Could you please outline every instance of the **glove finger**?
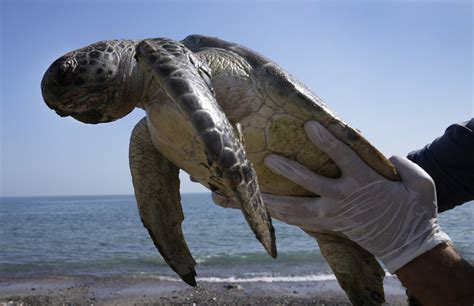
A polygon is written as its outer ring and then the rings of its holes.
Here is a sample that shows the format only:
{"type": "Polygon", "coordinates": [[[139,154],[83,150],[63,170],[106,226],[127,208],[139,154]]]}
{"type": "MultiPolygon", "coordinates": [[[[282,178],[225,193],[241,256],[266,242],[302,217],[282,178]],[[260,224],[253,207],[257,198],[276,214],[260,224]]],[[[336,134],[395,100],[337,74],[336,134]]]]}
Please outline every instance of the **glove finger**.
{"type": "Polygon", "coordinates": [[[345,175],[357,177],[362,173],[369,171],[374,172],[351,148],[336,138],[332,133],[319,123],[315,121],[308,121],[305,125],[305,130],[309,138],[315,145],[332,159],[345,175]]]}
{"type": "Polygon", "coordinates": [[[434,182],[427,172],[419,166],[408,159],[404,157],[398,156],[393,156],[389,159],[393,164],[397,170],[404,184],[412,189],[417,191],[422,190],[435,190],[435,186],[434,182]]]}
{"type": "Polygon", "coordinates": [[[212,198],[215,204],[216,204],[224,208],[231,208],[240,209],[240,207],[233,201],[229,198],[222,196],[214,192],[212,194],[212,198]]]}
{"type": "Polygon", "coordinates": [[[321,198],[311,197],[304,197],[284,196],[262,193],[262,198],[269,212],[272,217],[286,223],[302,227],[312,226],[314,227],[320,220],[320,216],[324,217],[324,213],[320,213],[320,205],[318,205],[321,198]]]}
{"type": "Polygon", "coordinates": [[[288,210],[294,210],[296,206],[314,206],[319,198],[317,197],[309,197],[289,196],[277,195],[265,193],[262,193],[262,198],[265,204],[273,207],[284,206],[288,206],[288,210]]]}
{"type": "Polygon", "coordinates": [[[308,190],[324,197],[335,199],[341,199],[345,196],[341,193],[341,189],[337,180],[318,175],[304,166],[297,162],[275,154],[270,154],[264,160],[265,164],[269,169],[278,174],[285,177],[308,190]]]}
{"type": "Polygon", "coordinates": [[[289,196],[276,195],[264,193],[262,193],[262,198],[266,206],[270,211],[278,209],[279,211],[284,212],[290,214],[298,214],[302,217],[324,217],[330,208],[335,206],[335,203],[326,203],[323,198],[319,197],[311,197],[289,196]]]}

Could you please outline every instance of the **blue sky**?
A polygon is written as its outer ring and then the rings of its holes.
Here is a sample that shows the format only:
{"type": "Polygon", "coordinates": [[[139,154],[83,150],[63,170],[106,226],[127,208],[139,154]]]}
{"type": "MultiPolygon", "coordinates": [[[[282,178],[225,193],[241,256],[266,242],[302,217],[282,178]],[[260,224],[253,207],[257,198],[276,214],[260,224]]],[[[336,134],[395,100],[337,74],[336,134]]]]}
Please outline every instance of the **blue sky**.
{"type": "MultiPolygon", "coordinates": [[[[379,1],[338,1],[334,3],[313,1],[234,1],[230,2],[218,1],[16,1],[1,0],[1,163],[0,196],[114,194],[129,194],[133,192],[128,166],[128,140],[133,126],[144,115],[141,109],[114,123],[93,126],[82,124],[70,118],[60,118],[44,105],[40,91],[40,79],[50,63],[66,52],[102,39],[125,38],[167,37],[179,40],[192,33],[206,34],[245,45],[271,58],[310,87],[350,124],[357,128],[386,155],[403,154],[422,146],[441,134],[450,123],[468,120],[473,114],[472,63],[472,5],[470,1],[379,1]]],[[[206,190],[182,176],[182,192],[193,192],[206,190]]]]}

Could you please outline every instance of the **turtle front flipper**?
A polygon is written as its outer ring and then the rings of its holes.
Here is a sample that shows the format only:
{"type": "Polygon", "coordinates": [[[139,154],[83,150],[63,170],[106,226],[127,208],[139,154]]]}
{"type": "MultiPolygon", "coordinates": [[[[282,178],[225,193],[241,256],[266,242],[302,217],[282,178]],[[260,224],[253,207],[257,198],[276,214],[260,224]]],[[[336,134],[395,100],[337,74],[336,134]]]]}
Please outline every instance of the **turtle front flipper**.
{"type": "Polygon", "coordinates": [[[147,229],[155,245],[166,262],[186,283],[192,286],[196,286],[196,273],[194,268],[196,264],[188,248],[182,232],[181,225],[184,219],[180,201],[179,184],[179,169],[169,161],[156,149],[151,140],[145,117],[135,127],[131,135],[129,156],[130,166],[135,194],[142,222],[147,229]]]}
{"type": "Polygon", "coordinates": [[[150,73],[169,98],[177,104],[185,117],[188,117],[205,148],[209,168],[212,169],[212,173],[222,178],[228,191],[231,191],[233,200],[241,205],[245,217],[252,230],[272,257],[276,257],[276,249],[274,231],[270,216],[263,203],[260,193],[255,172],[252,165],[245,155],[243,146],[232,130],[232,126],[215,100],[210,81],[210,73],[206,66],[202,63],[183,45],[179,42],[167,39],[147,39],[138,44],[135,57],[143,70],[150,73]]]}

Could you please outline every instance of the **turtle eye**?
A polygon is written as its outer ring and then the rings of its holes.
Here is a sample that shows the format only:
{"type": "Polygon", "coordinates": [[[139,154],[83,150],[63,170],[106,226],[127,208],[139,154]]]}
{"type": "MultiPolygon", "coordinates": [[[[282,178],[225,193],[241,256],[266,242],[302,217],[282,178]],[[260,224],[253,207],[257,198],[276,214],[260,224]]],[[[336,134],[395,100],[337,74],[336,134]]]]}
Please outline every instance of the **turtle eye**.
{"type": "Polygon", "coordinates": [[[66,78],[68,75],[69,74],[75,70],[76,65],[73,59],[67,59],[60,62],[58,72],[58,78],[66,78]]]}
{"type": "Polygon", "coordinates": [[[49,76],[60,85],[68,85],[72,80],[72,73],[75,69],[77,65],[73,59],[69,57],[66,58],[62,57],[56,61],[52,64],[48,71],[51,75],[49,76]]]}
{"type": "Polygon", "coordinates": [[[60,69],[63,74],[67,74],[69,72],[73,70],[73,61],[70,59],[65,61],[60,64],[60,69]]]}

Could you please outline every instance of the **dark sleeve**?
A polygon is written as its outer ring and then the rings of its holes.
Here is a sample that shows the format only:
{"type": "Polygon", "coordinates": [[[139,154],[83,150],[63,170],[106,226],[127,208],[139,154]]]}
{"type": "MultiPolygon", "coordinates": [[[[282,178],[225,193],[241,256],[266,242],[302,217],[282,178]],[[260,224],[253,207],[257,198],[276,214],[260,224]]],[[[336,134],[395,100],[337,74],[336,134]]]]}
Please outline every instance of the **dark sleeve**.
{"type": "Polygon", "coordinates": [[[466,122],[449,126],[443,135],[421,149],[416,151],[410,152],[407,157],[412,161],[424,169],[433,179],[436,185],[438,204],[438,212],[449,210],[468,201],[474,200],[474,117],[466,122]]]}

